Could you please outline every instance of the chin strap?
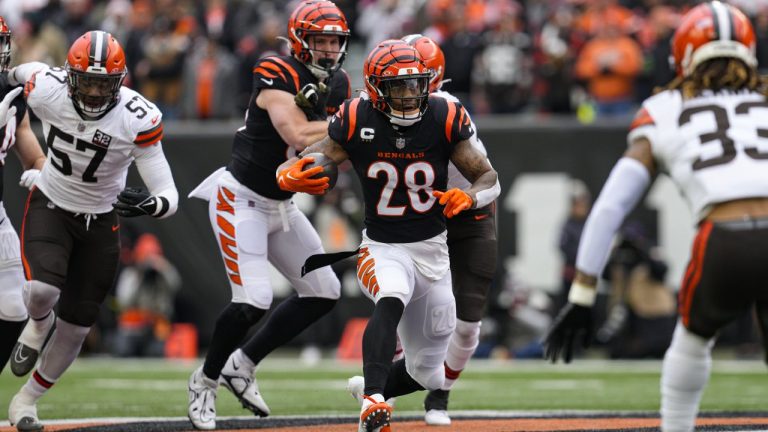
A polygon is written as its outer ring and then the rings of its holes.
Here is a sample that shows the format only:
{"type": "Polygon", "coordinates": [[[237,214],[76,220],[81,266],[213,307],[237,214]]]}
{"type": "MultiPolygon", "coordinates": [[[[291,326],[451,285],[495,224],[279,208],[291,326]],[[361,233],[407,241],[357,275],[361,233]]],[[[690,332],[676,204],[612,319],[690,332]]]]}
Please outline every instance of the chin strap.
{"type": "Polygon", "coordinates": [[[389,114],[390,122],[393,124],[404,127],[411,126],[415,124],[420,121],[422,116],[420,115],[414,118],[406,118],[394,117],[389,114]]]}

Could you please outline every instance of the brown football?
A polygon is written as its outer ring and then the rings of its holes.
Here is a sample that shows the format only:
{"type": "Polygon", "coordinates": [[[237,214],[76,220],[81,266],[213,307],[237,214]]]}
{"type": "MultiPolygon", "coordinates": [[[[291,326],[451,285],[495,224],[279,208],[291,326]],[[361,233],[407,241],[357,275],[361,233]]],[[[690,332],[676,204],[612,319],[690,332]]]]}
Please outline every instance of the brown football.
{"type": "Polygon", "coordinates": [[[329,189],[335,186],[338,176],[338,168],[336,163],[331,159],[322,153],[310,153],[303,156],[304,157],[313,157],[315,161],[304,166],[304,171],[314,167],[319,166],[323,167],[323,172],[317,174],[310,178],[316,178],[329,177],[329,189]]]}

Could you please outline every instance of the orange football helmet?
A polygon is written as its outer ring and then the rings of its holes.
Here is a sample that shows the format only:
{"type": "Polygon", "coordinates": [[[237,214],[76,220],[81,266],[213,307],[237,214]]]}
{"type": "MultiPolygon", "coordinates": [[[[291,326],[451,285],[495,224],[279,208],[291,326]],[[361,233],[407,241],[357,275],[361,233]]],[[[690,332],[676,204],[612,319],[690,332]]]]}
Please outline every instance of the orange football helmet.
{"type": "Polygon", "coordinates": [[[416,48],[401,40],[385,40],[372,50],[366,59],[363,67],[366,90],[370,100],[374,107],[391,118],[393,123],[403,125],[413,124],[422,117],[428,106],[429,82],[433,74],[423,61],[416,48]]]}
{"type": "Polygon", "coordinates": [[[288,32],[291,54],[303,62],[318,79],[324,79],[339,69],[343,63],[346,56],[347,44],[350,32],[345,16],[333,2],[326,0],[305,0],[298,5],[291,15],[288,24],[288,32]],[[339,37],[339,51],[328,51],[315,49],[310,47],[310,37],[316,35],[331,35],[339,37]],[[328,58],[316,58],[315,52],[336,54],[336,59],[328,58]]]}
{"type": "Polygon", "coordinates": [[[419,34],[412,34],[401,38],[418,51],[427,67],[432,70],[434,76],[430,79],[429,88],[430,93],[439,91],[444,81],[443,79],[445,68],[445,58],[442,50],[438,44],[429,37],[419,34]]]}
{"type": "Polygon", "coordinates": [[[7,71],[9,67],[11,58],[11,32],[4,19],[1,15],[0,17],[0,72],[7,71]]]}
{"type": "Polygon", "coordinates": [[[756,67],[757,63],[755,52],[755,34],[749,19],[738,9],[734,6],[717,1],[712,1],[698,5],[689,11],[683,18],[672,39],[672,59],[677,75],[688,76],[703,62],[714,58],[729,57],[741,60],[751,67],[756,67]]]}
{"type": "Polygon", "coordinates": [[[112,35],[103,31],[89,31],[81,36],[74,42],[69,50],[65,66],[68,81],[69,93],[77,111],[84,117],[92,118],[100,118],[118,102],[120,89],[127,72],[125,55],[121,46],[112,35]]]}

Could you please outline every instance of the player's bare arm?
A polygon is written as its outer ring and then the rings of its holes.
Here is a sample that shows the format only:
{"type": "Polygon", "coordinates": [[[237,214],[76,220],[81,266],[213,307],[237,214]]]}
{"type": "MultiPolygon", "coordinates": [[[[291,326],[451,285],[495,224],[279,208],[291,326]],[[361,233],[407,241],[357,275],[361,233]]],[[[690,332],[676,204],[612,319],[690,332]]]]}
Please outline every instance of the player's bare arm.
{"type": "Polygon", "coordinates": [[[263,89],[256,98],[256,105],[267,111],[273,125],[283,140],[298,151],[302,151],[310,145],[322,139],[327,133],[328,124],[324,121],[308,121],[305,114],[295,103],[293,95],[285,91],[272,89],[263,89]]]}
{"type": "MultiPolygon", "coordinates": [[[[451,156],[451,160],[456,166],[464,177],[472,182],[472,186],[464,192],[470,195],[476,205],[479,203],[478,194],[484,191],[493,189],[497,185],[498,177],[497,173],[492,167],[485,156],[472,146],[469,140],[464,140],[457,143],[451,156]]],[[[499,195],[497,190],[491,201],[499,195]]]]}
{"type": "Polygon", "coordinates": [[[25,115],[24,118],[16,130],[16,143],[13,148],[22,165],[25,170],[34,169],[41,170],[46,158],[32,129],[30,124],[29,115],[25,115]]]}

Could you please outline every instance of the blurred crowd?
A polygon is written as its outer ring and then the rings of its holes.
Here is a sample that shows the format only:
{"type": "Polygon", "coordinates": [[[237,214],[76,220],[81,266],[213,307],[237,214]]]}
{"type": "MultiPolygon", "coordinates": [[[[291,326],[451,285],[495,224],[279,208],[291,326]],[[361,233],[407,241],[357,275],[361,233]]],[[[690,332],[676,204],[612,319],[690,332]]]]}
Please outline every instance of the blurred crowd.
{"type": "MultiPolygon", "coordinates": [[[[353,84],[363,81],[359,75],[366,52],[381,40],[420,32],[439,42],[446,55],[446,77],[451,79],[445,86],[476,114],[529,112],[578,114],[583,118],[627,114],[657,86],[667,83],[674,73],[668,65],[670,38],[682,13],[698,1],[687,0],[337,0],[338,6],[344,11],[352,29],[352,41],[345,68],[351,72],[353,84]]],[[[295,6],[295,1],[259,0],[28,0],[0,2],[0,15],[5,17],[14,34],[14,63],[36,60],[62,66],[72,39],[91,29],[102,29],[113,33],[126,50],[129,72],[128,84],[159,105],[166,118],[197,119],[223,119],[240,117],[245,110],[251,87],[251,65],[262,56],[289,53],[280,38],[286,34],[287,12],[295,6]]],[[[754,21],[758,39],[758,59],[761,67],[768,67],[768,0],[734,0],[754,21]]]]}

